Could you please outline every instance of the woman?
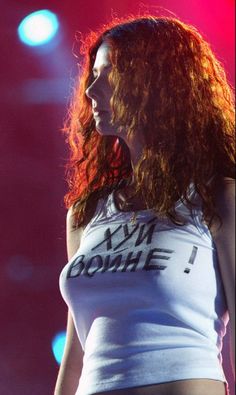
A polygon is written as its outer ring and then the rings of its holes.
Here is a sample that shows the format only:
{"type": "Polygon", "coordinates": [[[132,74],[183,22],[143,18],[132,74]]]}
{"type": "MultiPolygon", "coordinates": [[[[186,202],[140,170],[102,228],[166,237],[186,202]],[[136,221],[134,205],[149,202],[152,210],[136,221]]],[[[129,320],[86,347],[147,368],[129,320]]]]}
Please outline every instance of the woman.
{"type": "Polygon", "coordinates": [[[69,209],[67,219],[67,244],[69,261],[61,273],[60,282],[62,294],[69,307],[66,345],[54,395],[226,395],[227,383],[222,369],[221,350],[228,320],[233,332],[234,314],[233,254],[234,164],[234,124],[232,92],[227,82],[223,68],[196,29],[174,18],[144,16],[114,21],[99,32],[90,34],[83,43],[82,52],[86,57],[72,103],[66,130],[71,151],[68,175],[70,189],[65,199],[69,209]]]}

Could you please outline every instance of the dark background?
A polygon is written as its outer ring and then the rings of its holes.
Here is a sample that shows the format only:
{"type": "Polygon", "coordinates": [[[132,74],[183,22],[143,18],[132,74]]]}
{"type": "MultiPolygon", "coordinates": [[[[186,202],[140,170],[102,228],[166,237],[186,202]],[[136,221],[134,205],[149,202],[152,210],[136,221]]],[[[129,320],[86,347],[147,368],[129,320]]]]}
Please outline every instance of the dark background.
{"type": "MultiPolygon", "coordinates": [[[[66,213],[63,203],[63,196],[66,190],[66,184],[64,178],[64,167],[67,156],[67,148],[61,131],[71,90],[72,80],[76,72],[76,60],[72,54],[75,32],[87,33],[108,21],[112,14],[119,16],[146,10],[154,14],[158,12],[159,7],[163,7],[174,13],[185,22],[195,25],[211,44],[219,59],[223,62],[230,82],[234,85],[234,0],[206,0],[178,1],[172,0],[146,1],[144,6],[140,1],[108,0],[26,1],[0,0],[0,69],[1,87],[0,124],[1,132],[0,155],[0,168],[1,192],[0,196],[1,218],[1,236],[0,297],[1,305],[0,368],[0,395],[49,395],[53,393],[58,367],[51,350],[51,340],[57,332],[65,329],[66,319],[66,307],[60,295],[58,285],[58,276],[66,261],[65,234],[65,217],[66,213]],[[18,24],[30,12],[47,8],[57,14],[61,24],[56,46],[43,50],[27,47],[20,42],[17,35],[18,24]]],[[[225,339],[223,353],[225,371],[233,394],[233,384],[229,356],[229,341],[227,333],[225,339]]],[[[160,12],[169,15],[164,10],[160,8],[160,12]]]]}

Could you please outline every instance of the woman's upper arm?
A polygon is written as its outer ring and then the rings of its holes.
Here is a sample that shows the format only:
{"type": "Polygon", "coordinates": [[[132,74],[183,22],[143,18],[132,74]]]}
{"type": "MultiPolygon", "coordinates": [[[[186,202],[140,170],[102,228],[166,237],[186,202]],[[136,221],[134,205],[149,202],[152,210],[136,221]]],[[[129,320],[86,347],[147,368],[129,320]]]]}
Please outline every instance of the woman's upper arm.
{"type": "MultiPolygon", "coordinates": [[[[71,395],[75,393],[78,385],[79,379],[81,373],[83,361],[83,351],[75,328],[72,315],[69,308],[68,310],[67,324],[66,335],[66,339],[63,356],[60,367],[57,379],[54,395],[71,395]]],[[[74,220],[73,213],[72,209],[69,209],[67,214],[66,225],[67,252],[68,256],[68,261],[74,255],[79,247],[82,234],[82,228],[74,229],[74,220]]]]}
{"type": "Polygon", "coordinates": [[[214,224],[211,230],[214,242],[215,243],[219,260],[219,264],[223,282],[225,289],[227,301],[230,309],[234,300],[235,272],[235,180],[226,178],[222,183],[222,185],[217,195],[216,199],[217,205],[217,209],[222,221],[222,225],[220,227],[218,223],[214,224]]]}
{"type": "MultiPolygon", "coordinates": [[[[83,229],[81,228],[75,229],[74,219],[72,207],[68,211],[66,221],[66,235],[67,249],[68,261],[75,254],[79,247],[83,229]]],[[[74,350],[77,356],[82,354],[82,349],[75,329],[72,316],[68,309],[67,330],[67,348],[72,351],[74,350]],[[75,348],[75,343],[77,343],[75,348]],[[75,351],[79,351],[79,353],[77,352],[75,351]]]]}
{"type": "MultiPolygon", "coordinates": [[[[69,309],[68,310],[67,324],[66,337],[66,343],[64,356],[68,361],[70,368],[73,368],[75,362],[77,361],[77,364],[83,357],[83,353],[81,345],[74,325],[73,318],[69,309]]],[[[79,247],[82,234],[82,227],[75,230],[73,212],[72,207],[68,211],[66,219],[66,236],[67,252],[68,260],[70,260],[74,254],[75,254],[79,247]]]]}
{"type": "MultiPolygon", "coordinates": [[[[216,197],[217,209],[222,221],[222,225],[220,227],[218,222],[213,224],[211,231],[216,248],[218,257],[219,266],[224,287],[229,314],[230,319],[231,337],[234,337],[235,323],[235,180],[227,178],[225,178],[222,182],[216,197]]],[[[234,348],[234,345],[231,346],[234,348]]],[[[231,351],[234,352],[234,349],[231,351]]]]}

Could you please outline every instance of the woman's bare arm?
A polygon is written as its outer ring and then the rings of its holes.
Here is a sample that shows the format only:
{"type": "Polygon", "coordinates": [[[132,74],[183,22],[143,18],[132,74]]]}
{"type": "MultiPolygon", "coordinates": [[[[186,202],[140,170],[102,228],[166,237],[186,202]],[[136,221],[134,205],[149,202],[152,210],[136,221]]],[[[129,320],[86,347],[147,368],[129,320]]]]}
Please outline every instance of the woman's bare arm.
{"type": "Polygon", "coordinates": [[[233,372],[235,376],[235,180],[229,178],[225,178],[219,188],[217,195],[217,206],[219,214],[222,220],[222,226],[215,222],[211,228],[211,232],[216,246],[220,270],[224,287],[228,307],[230,322],[229,320],[230,334],[230,340],[231,362],[233,372]]]}
{"type": "MultiPolygon", "coordinates": [[[[79,380],[81,374],[83,358],[83,351],[76,332],[74,325],[72,316],[69,310],[68,312],[67,324],[66,337],[66,342],[63,356],[58,375],[55,390],[54,395],[74,395],[78,386],[79,380]]],[[[68,259],[70,259],[76,252],[79,247],[83,229],[81,228],[74,230],[73,227],[73,219],[72,210],[70,209],[67,215],[67,223],[66,227],[67,231],[67,245],[68,259]]]]}

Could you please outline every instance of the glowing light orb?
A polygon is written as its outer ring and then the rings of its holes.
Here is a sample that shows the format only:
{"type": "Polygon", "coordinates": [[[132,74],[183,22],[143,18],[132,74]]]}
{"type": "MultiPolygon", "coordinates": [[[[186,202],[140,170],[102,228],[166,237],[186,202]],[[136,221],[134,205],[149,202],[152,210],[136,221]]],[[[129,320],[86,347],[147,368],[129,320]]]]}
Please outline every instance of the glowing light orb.
{"type": "Polygon", "coordinates": [[[66,333],[67,332],[63,331],[56,334],[52,341],[52,348],[53,354],[58,364],[60,364],[62,359],[65,343],[66,337],[66,333]]]}
{"type": "Polygon", "coordinates": [[[23,19],[20,24],[18,28],[18,34],[21,41],[27,45],[32,46],[36,46],[45,44],[52,40],[52,39],[56,34],[59,27],[59,23],[57,18],[55,14],[48,10],[40,10],[30,14],[23,19]]]}

